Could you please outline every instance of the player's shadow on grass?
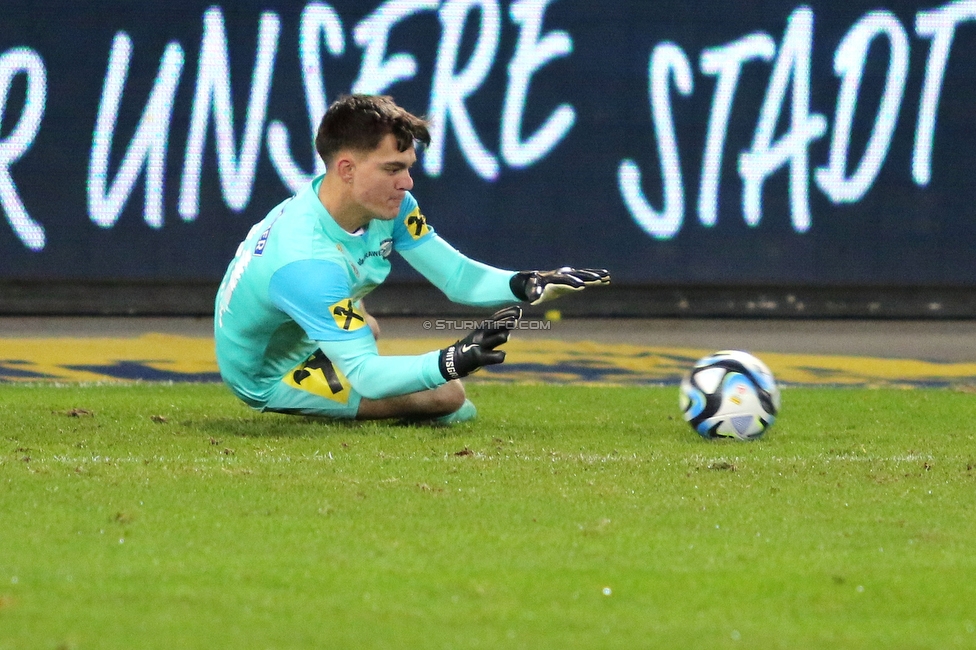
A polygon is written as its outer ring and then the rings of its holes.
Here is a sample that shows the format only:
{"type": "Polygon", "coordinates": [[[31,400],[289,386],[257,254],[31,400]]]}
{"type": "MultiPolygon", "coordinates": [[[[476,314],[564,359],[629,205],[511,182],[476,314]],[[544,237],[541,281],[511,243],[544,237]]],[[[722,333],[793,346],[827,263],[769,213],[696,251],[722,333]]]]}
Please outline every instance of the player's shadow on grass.
{"type": "Polygon", "coordinates": [[[235,436],[252,438],[309,437],[349,436],[394,435],[406,432],[427,433],[436,437],[451,437],[465,432],[470,428],[464,425],[446,426],[433,426],[427,423],[392,420],[366,421],[348,420],[333,420],[322,418],[266,413],[240,417],[209,417],[205,419],[185,422],[184,425],[212,437],[235,436]]]}

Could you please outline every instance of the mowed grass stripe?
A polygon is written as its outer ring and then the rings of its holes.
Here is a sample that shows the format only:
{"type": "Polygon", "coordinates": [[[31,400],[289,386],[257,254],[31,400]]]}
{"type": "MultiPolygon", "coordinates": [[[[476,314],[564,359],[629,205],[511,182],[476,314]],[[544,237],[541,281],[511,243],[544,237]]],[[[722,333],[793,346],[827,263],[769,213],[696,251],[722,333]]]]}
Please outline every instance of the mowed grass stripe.
{"type": "Polygon", "coordinates": [[[477,422],[445,430],[382,423],[334,424],[249,412],[219,386],[142,384],[90,386],[0,385],[0,648],[66,647],[605,648],[798,647],[959,648],[976,645],[974,523],[976,484],[976,400],[968,392],[947,390],[786,388],[782,417],[764,439],[753,443],[705,442],[680,419],[675,387],[606,387],[474,384],[468,387],[481,412],[477,422]]]}

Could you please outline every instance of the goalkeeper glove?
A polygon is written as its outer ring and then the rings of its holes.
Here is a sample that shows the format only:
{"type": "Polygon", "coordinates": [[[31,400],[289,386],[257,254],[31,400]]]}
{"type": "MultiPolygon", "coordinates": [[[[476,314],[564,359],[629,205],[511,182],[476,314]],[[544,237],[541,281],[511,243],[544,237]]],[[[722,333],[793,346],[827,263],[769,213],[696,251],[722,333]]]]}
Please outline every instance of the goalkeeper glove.
{"type": "Polygon", "coordinates": [[[523,271],[515,274],[510,281],[510,288],[515,296],[534,305],[550,300],[569,292],[581,290],[588,286],[606,285],[610,283],[610,273],[604,269],[576,269],[569,267],[563,267],[553,271],[523,271]]]}
{"type": "Polygon", "coordinates": [[[459,379],[472,373],[484,366],[502,363],[505,358],[505,351],[494,349],[507,341],[511,330],[522,316],[522,309],[518,306],[511,306],[496,312],[477,329],[461,340],[442,350],[439,359],[439,369],[446,380],[459,379]]]}

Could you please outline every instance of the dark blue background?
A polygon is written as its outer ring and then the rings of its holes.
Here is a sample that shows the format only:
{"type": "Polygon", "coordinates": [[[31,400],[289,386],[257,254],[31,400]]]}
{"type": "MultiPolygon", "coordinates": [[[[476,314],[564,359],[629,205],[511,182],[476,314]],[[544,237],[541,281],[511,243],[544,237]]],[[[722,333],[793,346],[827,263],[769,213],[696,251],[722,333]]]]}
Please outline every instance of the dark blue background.
{"type": "MultiPolygon", "coordinates": [[[[835,206],[814,183],[812,170],[826,163],[839,82],[833,71],[833,52],[852,24],[879,4],[856,1],[810,3],[815,13],[811,111],[827,116],[828,133],[810,147],[812,228],[801,235],[790,226],[787,168],[783,168],[764,186],[762,222],[754,229],[744,225],[737,153],[750,147],[772,64],[753,62],[744,68],[725,144],[717,227],[700,226],[696,209],[706,127],[716,79],[698,72],[700,51],[763,30],[779,45],[790,13],[801,5],[781,2],[675,2],[556,0],[546,12],[543,31],[566,30],[573,38],[574,52],[541,68],[533,78],[522,133],[532,133],[559,104],[571,103],[578,119],[569,134],[545,159],[523,170],[503,165],[496,183],[485,182],[469,167],[449,130],[441,176],[430,179],[418,164],[414,192],[431,224],[447,239],[474,258],[507,268],[548,268],[566,264],[607,267],[624,284],[868,286],[971,286],[976,284],[976,210],[974,202],[976,22],[960,25],[951,51],[936,125],[931,184],[919,188],[911,178],[911,158],[922,82],[931,39],[915,36],[915,12],[933,5],[888,1],[908,34],[911,47],[909,75],[893,143],[878,178],[861,201],[835,206]],[[686,191],[685,225],[672,241],[655,241],[633,222],[617,189],[617,168],[623,158],[634,158],[644,172],[643,188],[653,207],[662,208],[661,176],[648,99],[648,58],[653,47],[666,40],[681,45],[695,69],[694,94],[683,98],[671,89],[686,191]]],[[[0,26],[0,52],[26,45],[42,55],[47,69],[47,104],[40,131],[30,150],[10,170],[29,215],[46,227],[47,247],[38,253],[27,250],[0,219],[0,279],[218,280],[250,225],[290,193],[271,164],[264,143],[250,203],[241,214],[228,209],[220,192],[212,123],[207,139],[197,220],[183,223],[176,210],[206,2],[82,2],[5,1],[0,26]],[[187,53],[171,126],[167,167],[164,228],[154,231],[142,220],[144,173],[114,229],[100,229],[87,216],[86,186],[92,136],[113,36],[122,29],[133,39],[134,52],[113,147],[109,176],[115,174],[141,114],[167,42],[178,41],[187,53]]],[[[282,25],[267,117],[289,125],[294,159],[308,167],[312,154],[298,54],[299,3],[238,1],[222,5],[229,39],[237,137],[243,129],[261,11],[276,11],[282,25]]],[[[419,60],[418,75],[388,90],[404,107],[421,114],[427,111],[441,23],[430,12],[407,19],[392,31],[387,52],[408,51],[419,60]]],[[[483,144],[499,157],[499,129],[509,64],[519,31],[508,15],[510,1],[501,0],[502,38],[489,79],[467,104],[483,144]]],[[[359,72],[362,51],[353,43],[352,28],[381,3],[337,0],[331,4],[342,17],[346,47],[343,57],[323,59],[329,101],[349,89],[359,72]]],[[[888,63],[887,45],[872,46],[855,122],[850,161],[859,160],[872,126],[888,63]]],[[[21,76],[13,84],[0,131],[5,137],[20,115],[26,84],[21,76]]],[[[476,35],[473,23],[467,30],[459,61],[466,61],[476,35]]],[[[405,281],[416,277],[400,262],[391,277],[405,281]]]]}

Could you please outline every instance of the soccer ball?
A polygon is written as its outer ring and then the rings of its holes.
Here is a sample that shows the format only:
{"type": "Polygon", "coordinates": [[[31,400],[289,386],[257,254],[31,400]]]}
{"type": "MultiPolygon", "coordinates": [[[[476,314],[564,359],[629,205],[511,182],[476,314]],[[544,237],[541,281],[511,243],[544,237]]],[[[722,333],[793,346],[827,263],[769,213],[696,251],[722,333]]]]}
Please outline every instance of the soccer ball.
{"type": "Polygon", "coordinates": [[[750,440],[760,437],[773,424],[780,409],[780,392],[773,375],[764,363],[752,355],[742,351],[727,350],[717,352],[699,360],[681,382],[680,403],[685,419],[704,438],[730,438],[740,440],[750,440]]]}

